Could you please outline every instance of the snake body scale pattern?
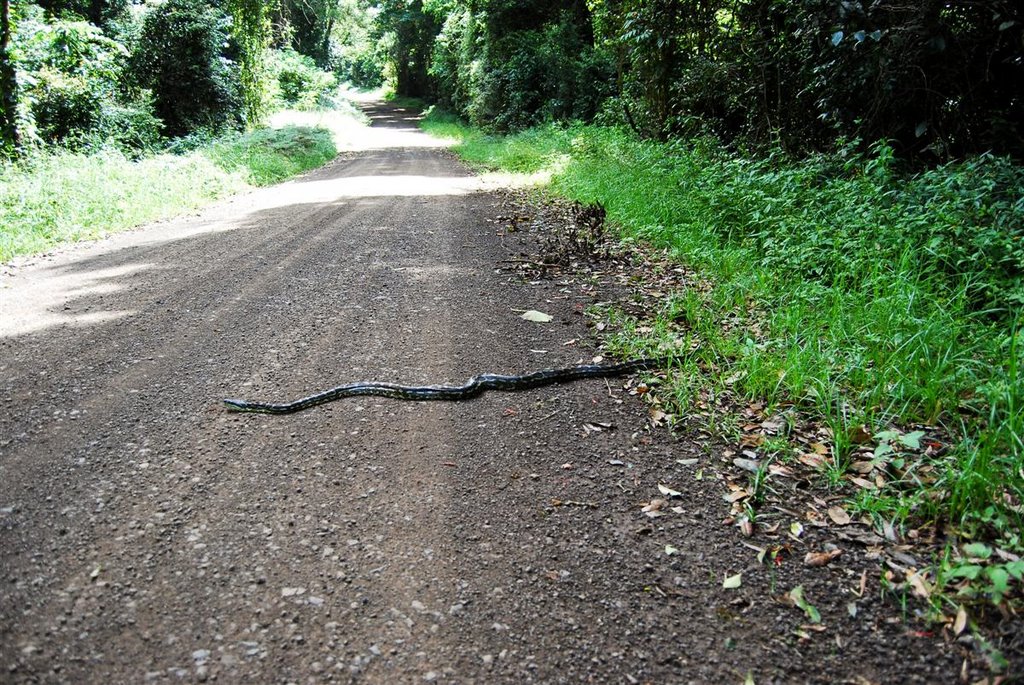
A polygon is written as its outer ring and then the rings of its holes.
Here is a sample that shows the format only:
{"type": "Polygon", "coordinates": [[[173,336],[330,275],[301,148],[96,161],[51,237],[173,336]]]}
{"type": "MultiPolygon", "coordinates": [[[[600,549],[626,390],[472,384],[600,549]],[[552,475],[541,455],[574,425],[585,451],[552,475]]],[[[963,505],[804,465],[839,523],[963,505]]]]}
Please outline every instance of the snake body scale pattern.
{"type": "Polygon", "coordinates": [[[635,360],[612,365],[581,365],[558,369],[550,369],[517,376],[486,374],[474,376],[461,386],[409,386],[379,382],[365,382],[342,385],[287,403],[251,402],[239,399],[223,399],[226,407],[231,411],[270,414],[290,414],[348,397],[374,396],[413,401],[458,401],[474,398],[489,390],[512,392],[585,379],[614,377],[665,366],[673,358],[652,358],[635,360]]]}

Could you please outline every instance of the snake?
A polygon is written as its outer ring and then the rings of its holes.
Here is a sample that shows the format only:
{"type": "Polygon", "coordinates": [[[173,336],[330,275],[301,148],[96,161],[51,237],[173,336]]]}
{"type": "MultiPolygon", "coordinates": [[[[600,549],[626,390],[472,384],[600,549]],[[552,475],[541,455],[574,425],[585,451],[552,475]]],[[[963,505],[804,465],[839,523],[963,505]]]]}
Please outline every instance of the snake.
{"type": "Polygon", "coordinates": [[[413,401],[459,401],[474,398],[489,390],[512,392],[586,379],[622,376],[643,370],[649,370],[665,366],[672,358],[644,358],[611,365],[588,364],[556,369],[546,369],[523,375],[482,374],[472,377],[464,385],[444,385],[410,386],[384,382],[364,382],[345,384],[289,402],[281,403],[253,402],[240,399],[224,399],[223,403],[230,411],[269,414],[291,414],[347,397],[372,396],[413,401]]]}

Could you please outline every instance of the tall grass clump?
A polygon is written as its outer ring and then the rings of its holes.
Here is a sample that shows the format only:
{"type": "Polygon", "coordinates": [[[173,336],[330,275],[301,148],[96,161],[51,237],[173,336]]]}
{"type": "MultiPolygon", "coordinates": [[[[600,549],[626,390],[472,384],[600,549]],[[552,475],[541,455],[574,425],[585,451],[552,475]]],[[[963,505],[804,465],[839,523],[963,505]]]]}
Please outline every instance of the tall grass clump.
{"type": "MultiPolygon", "coordinates": [[[[715,286],[699,307],[688,307],[688,330],[714,331],[702,343],[734,391],[772,403],[795,401],[833,431],[834,468],[840,477],[855,447],[849,432],[863,425],[874,431],[920,423],[940,427],[952,438],[953,448],[930,459],[926,476],[909,475],[892,492],[879,492],[870,506],[888,518],[912,517],[948,524],[965,535],[990,535],[1019,550],[1019,536],[1007,542],[1009,531],[1024,522],[1024,400],[1022,310],[1024,302],[1024,168],[1005,158],[982,156],[914,174],[902,173],[888,145],[879,142],[867,156],[842,146],[833,153],[795,161],[778,154],[750,158],[731,153],[710,141],[649,142],[616,128],[549,126],[502,139],[469,132],[456,149],[475,162],[504,166],[506,154],[529,158],[531,141],[544,143],[532,153],[538,164],[551,159],[550,148],[570,157],[551,181],[553,191],[584,202],[601,202],[625,235],[646,238],[707,275],[715,286]],[[716,324],[728,318],[737,323],[724,331],[716,324]]],[[[626,347],[652,344],[628,334],[615,342],[626,347]]]]}
{"type": "Polygon", "coordinates": [[[195,208],[245,188],[272,183],[325,163],[336,155],[332,134],[325,130],[302,127],[261,130],[203,142],[184,154],[160,154],[135,160],[112,148],[90,154],[62,151],[37,154],[15,164],[0,165],[0,263],[15,256],[43,251],[60,243],[91,239],[195,208]]]}
{"type": "Polygon", "coordinates": [[[279,129],[263,129],[243,134],[238,134],[223,138],[209,146],[205,153],[220,168],[229,172],[242,172],[249,183],[260,186],[276,183],[310,169],[321,166],[338,155],[332,133],[328,129],[299,126],[286,126],[279,129]]]}

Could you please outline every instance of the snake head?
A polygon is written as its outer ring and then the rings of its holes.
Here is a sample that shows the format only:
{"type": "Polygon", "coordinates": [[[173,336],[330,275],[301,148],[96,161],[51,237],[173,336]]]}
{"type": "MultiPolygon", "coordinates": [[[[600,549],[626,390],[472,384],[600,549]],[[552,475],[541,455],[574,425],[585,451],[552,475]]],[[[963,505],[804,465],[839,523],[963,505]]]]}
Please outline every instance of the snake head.
{"type": "Polygon", "coordinates": [[[228,410],[240,412],[248,411],[247,402],[240,399],[226,399],[221,400],[228,410]]]}

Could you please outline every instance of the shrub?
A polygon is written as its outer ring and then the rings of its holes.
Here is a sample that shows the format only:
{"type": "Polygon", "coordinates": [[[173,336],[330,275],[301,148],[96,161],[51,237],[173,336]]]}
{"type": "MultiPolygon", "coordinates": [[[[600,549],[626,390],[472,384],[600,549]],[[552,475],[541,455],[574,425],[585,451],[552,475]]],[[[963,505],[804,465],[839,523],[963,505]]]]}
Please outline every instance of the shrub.
{"type": "Polygon", "coordinates": [[[83,76],[72,76],[50,68],[44,68],[34,75],[34,84],[28,95],[32,116],[39,139],[60,143],[70,142],[96,127],[99,121],[102,100],[101,92],[91,87],[90,80],[83,76]]]}
{"type": "Polygon", "coordinates": [[[313,60],[292,50],[274,51],[270,67],[274,82],[273,95],[280,106],[301,109],[312,109],[319,106],[326,107],[330,106],[329,98],[332,92],[337,86],[337,80],[334,75],[318,68],[313,60]]]}
{"type": "Polygon", "coordinates": [[[498,131],[519,130],[544,121],[589,120],[597,113],[604,98],[610,95],[613,73],[609,61],[595,50],[588,34],[588,23],[547,5],[525,15],[504,10],[496,14],[476,13],[467,8],[455,11],[448,16],[437,39],[430,73],[436,79],[443,103],[478,126],[498,131]]]}
{"type": "Polygon", "coordinates": [[[96,135],[101,142],[113,145],[121,150],[132,154],[150,152],[159,148],[163,140],[162,133],[163,123],[154,115],[149,93],[145,92],[132,103],[103,102],[101,106],[100,117],[96,130],[96,135]]]}
{"type": "Polygon", "coordinates": [[[260,186],[278,182],[302,172],[322,165],[336,156],[337,150],[331,132],[326,129],[303,126],[288,126],[278,129],[262,129],[226,137],[207,148],[207,155],[217,166],[229,172],[245,170],[248,183],[260,186]]]}
{"type": "Polygon", "coordinates": [[[238,126],[242,119],[242,102],[237,73],[223,52],[227,39],[228,18],[222,11],[198,0],[169,0],[151,9],[145,18],[139,41],[132,56],[131,71],[136,85],[152,90],[156,115],[164,122],[167,135],[180,136],[202,129],[220,130],[226,127],[238,126]]]}

